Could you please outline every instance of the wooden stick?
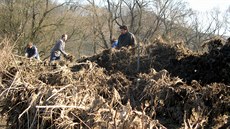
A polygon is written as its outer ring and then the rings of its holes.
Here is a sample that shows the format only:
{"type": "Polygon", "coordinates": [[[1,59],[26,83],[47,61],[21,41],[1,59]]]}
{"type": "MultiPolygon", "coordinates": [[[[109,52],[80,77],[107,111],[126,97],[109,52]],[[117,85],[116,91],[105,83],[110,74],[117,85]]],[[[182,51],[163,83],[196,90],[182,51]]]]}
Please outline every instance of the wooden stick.
{"type": "Polygon", "coordinates": [[[37,98],[40,94],[42,92],[37,93],[39,94],[35,94],[32,96],[32,100],[30,102],[29,106],[19,115],[18,119],[20,119],[25,113],[29,111],[29,110],[32,106],[34,102],[35,102],[37,98]]]}
{"type": "Polygon", "coordinates": [[[79,117],[73,113],[71,111],[71,114],[78,118],[88,129],[92,129],[81,119],[79,118],[81,117],[79,117]]]}
{"type": "Polygon", "coordinates": [[[70,85],[65,85],[67,86],[63,87],[59,90],[50,96],[46,101],[48,101],[54,96],[58,93],[67,88],[67,87],[74,86],[72,84],[68,84],[70,85]]]}
{"type": "Polygon", "coordinates": [[[82,109],[86,109],[86,107],[80,106],[73,106],[59,105],[53,105],[41,106],[37,105],[36,108],[40,109],[41,108],[75,108],[82,109]]]}
{"type": "MultiPolygon", "coordinates": [[[[16,72],[16,73],[14,77],[13,81],[10,86],[7,90],[6,97],[8,97],[9,92],[11,88],[15,83],[16,79],[18,79],[18,73],[20,72],[16,72]]],[[[3,92],[4,92],[4,91],[3,90],[3,92]]]]}

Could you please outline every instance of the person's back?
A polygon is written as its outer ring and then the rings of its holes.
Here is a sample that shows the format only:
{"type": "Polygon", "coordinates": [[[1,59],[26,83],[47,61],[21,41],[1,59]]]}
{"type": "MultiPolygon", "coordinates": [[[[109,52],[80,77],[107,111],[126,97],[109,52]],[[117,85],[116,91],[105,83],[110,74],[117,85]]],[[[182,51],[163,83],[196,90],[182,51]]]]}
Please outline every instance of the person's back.
{"type": "Polygon", "coordinates": [[[61,51],[64,50],[65,46],[65,41],[64,43],[62,39],[59,39],[55,44],[53,48],[51,49],[51,53],[55,53],[56,56],[60,56],[61,55],[61,51]]]}
{"type": "Polygon", "coordinates": [[[131,46],[135,46],[136,42],[135,44],[136,40],[135,42],[135,37],[132,33],[128,32],[128,28],[126,26],[122,26],[120,27],[121,33],[121,34],[118,39],[118,43],[117,48],[126,47],[131,46]]]}
{"type": "Polygon", "coordinates": [[[69,55],[65,52],[65,41],[66,41],[68,36],[66,35],[68,34],[63,34],[61,37],[61,39],[59,39],[51,50],[50,62],[51,62],[55,60],[60,60],[61,55],[62,53],[65,57],[69,55]]]}

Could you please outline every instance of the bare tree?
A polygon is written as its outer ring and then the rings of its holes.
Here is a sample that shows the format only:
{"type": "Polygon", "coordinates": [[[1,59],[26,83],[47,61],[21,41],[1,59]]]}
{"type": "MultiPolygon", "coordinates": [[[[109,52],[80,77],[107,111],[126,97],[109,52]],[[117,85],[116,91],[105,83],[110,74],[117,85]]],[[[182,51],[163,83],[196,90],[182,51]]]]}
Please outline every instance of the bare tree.
{"type": "Polygon", "coordinates": [[[189,27],[192,31],[189,32],[189,36],[188,34],[184,39],[185,39],[185,43],[191,46],[193,46],[193,49],[199,49],[201,44],[207,40],[208,40],[214,36],[217,36],[222,37],[226,34],[227,30],[227,26],[229,26],[227,21],[228,17],[227,19],[228,14],[225,12],[221,14],[221,13],[218,9],[214,9],[210,12],[200,13],[201,12],[196,12],[194,15],[190,16],[190,22],[187,27],[188,29],[189,27]]]}
{"type": "Polygon", "coordinates": [[[0,34],[10,37],[14,40],[17,40],[16,45],[16,49],[18,49],[19,53],[22,52],[25,45],[29,40],[33,41],[38,46],[40,51],[44,51],[45,54],[49,54],[49,50],[62,33],[67,33],[69,37],[67,48],[79,57],[83,54],[91,54],[96,53],[100,50],[109,48],[109,44],[111,39],[116,36],[118,37],[119,33],[117,30],[120,25],[124,24],[128,26],[130,31],[135,34],[139,41],[147,42],[151,43],[152,40],[159,36],[161,36],[169,41],[176,39],[184,40],[187,45],[198,49],[200,43],[208,39],[214,35],[225,36],[230,29],[230,20],[229,22],[230,7],[226,12],[222,13],[217,9],[213,9],[212,12],[206,13],[201,20],[200,14],[190,9],[186,3],[181,0],[116,0],[118,1],[112,0],[66,0],[63,2],[56,2],[52,0],[6,0],[0,2],[0,34]]]}
{"type": "Polygon", "coordinates": [[[107,18],[108,22],[109,36],[109,40],[111,41],[114,36],[114,24],[116,23],[114,23],[118,17],[117,18],[116,13],[118,10],[118,3],[116,3],[110,0],[106,0],[107,5],[106,9],[107,7],[108,15],[108,20],[107,18]]]}
{"type": "Polygon", "coordinates": [[[43,1],[45,0],[30,0],[32,1],[24,0],[19,0],[17,1],[11,0],[1,4],[4,6],[1,6],[1,10],[6,10],[4,14],[1,15],[1,17],[4,17],[5,21],[1,22],[5,25],[1,25],[1,26],[5,32],[1,32],[3,33],[7,32],[7,35],[12,35],[14,40],[20,39],[17,43],[19,44],[15,46],[22,52],[25,44],[29,39],[37,44],[41,44],[43,42],[48,42],[44,40],[46,38],[41,38],[42,36],[47,35],[45,31],[54,29],[61,26],[63,20],[60,19],[65,18],[62,16],[58,18],[50,17],[55,14],[57,9],[62,7],[66,4],[65,3],[59,4],[55,4],[53,3],[49,0],[43,1]]]}
{"type": "Polygon", "coordinates": [[[162,23],[163,23],[162,18],[165,14],[167,6],[168,8],[169,0],[162,1],[160,0],[154,0],[156,1],[151,1],[151,2],[150,6],[151,5],[149,9],[150,10],[146,12],[146,19],[144,19],[144,23],[146,27],[142,29],[144,29],[143,35],[144,33],[143,39],[141,40],[146,41],[146,39],[151,39],[161,27],[162,23]]]}

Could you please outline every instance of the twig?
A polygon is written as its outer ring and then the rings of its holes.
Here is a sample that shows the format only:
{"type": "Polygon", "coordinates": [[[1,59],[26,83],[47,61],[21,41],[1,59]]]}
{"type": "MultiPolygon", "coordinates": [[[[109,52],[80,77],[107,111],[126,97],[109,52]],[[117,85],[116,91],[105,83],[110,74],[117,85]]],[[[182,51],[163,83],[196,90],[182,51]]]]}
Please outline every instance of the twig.
{"type": "Polygon", "coordinates": [[[76,115],[71,112],[71,114],[78,118],[87,128],[92,129],[83,121],[76,115]]]}
{"type": "Polygon", "coordinates": [[[27,128],[29,129],[30,125],[29,112],[27,111],[26,115],[27,113],[27,128]]]}
{"type": "Polygon", "coordinates": [[[117,128],[116,121],[117,113],[117,109],[115,110],[114,123],[114,128],[116,129],[117,128]]]}
{"type": "Polygon", "coordinates": [[[37,109],[36,112],[32,122],[29,128],[29,129],[33,129],[34,123],[36,122],[36,118],[38,118],[38,125],[39,123],[39,117],[37,117],[39,112],[39,108],[37,112],[37,109]]]}
{"type": "Polygon", "coordinates": [[[50,55],[49,55],[45,57],[42,61],[44,61],[50,57],[50,55]]]}
{"type": "Polygon", "coordinates": [[[40,94],[42,92],[37,93],[39,94],[34,95],[34,98],[33,96],[29,106],[19,115],[18,119],[20,119],[24,113],[28,112],[28,111],[31,107],[34,102],[40,94]]]}
{"type": "Polygon", "coordinates": [[[25,59],[30,60],[29,58],[24,56],[15,55],[13,56],[25,59]]]}
{"type": "Polygon", "coordinates": [[[74,86],[72,84],[68,84],[70,85],[65,85],[67,86],[63,87],[55,93],[49,97],[46,101],[48,101],[54,96],[58,93],[67,88],[67,87],[74,86]]]}
{"type": "Polygon", "coordinates": [[[70,108],[83,109],[83,110],[87,108],[83,106],[73,106],[59,105],[53,105],[41,106],[37,105],[36,108],[40,109],[41,108],[70,108]]]}
{"type": "Polygon", "coordinates": [[[16,78],[17,80],[18,72],[16,72],[16,74],[13,80],[13,81],[10,86],[7,90],[6,97],[7,97],[11,88],[15,82],[16,78]]]}
{"type": "Polygon", "coordinates": [[[136,71],[139,72],[140,68],[140,42],[138,42],[138,53],[137,58],[138,56],[137,61],[137,67],[136,71]]]}

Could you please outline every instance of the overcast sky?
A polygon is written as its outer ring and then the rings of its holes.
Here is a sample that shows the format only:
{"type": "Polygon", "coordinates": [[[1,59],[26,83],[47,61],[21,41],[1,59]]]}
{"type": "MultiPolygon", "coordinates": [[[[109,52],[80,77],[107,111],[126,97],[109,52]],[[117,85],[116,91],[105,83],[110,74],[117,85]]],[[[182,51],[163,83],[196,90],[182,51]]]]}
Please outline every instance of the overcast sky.
{"type": "Polygon", "coordinates": [[[203,12],[212,10],[214,8],[218,8],[222,11],[223,11],[227,10],[230,5],[230,0],[185,0],[183,1],[187,1],[189,4],[194,10],[201,11],[203,12]]]}
{"type": "MultiPolygon", "coordinates": [[[[201,12],[201,13],[210,12],[213,8],[217,8],[218,9],[223,13],[229,8],[230,8],[230,0],[183,0],[188,2],[190,7],[194,10],[201,12]]],[[[230,36],[230,30],[226,30],[225,34],[226,36],[230,36]]],[[[202,18],[202,13],[201,15],[202,18]]],[[[222,30],[221,32],[223,32],[222,30]]]]}

